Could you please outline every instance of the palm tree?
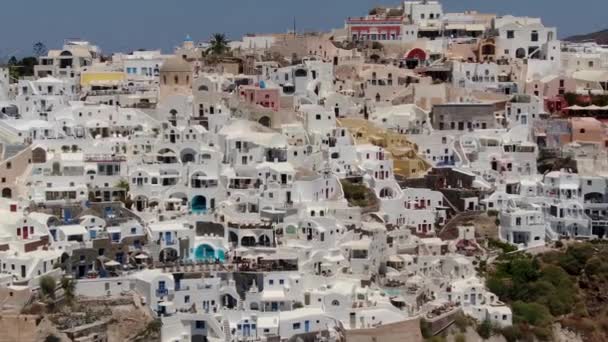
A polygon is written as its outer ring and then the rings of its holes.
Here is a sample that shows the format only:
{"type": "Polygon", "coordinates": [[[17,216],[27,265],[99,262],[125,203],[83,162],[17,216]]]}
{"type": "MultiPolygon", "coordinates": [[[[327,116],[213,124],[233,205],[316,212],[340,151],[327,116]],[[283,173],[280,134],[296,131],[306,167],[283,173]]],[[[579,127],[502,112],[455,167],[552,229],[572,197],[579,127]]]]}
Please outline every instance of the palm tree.
{"type": "Polygon", "coordinates": [[[230,49],[228,45],[229,42],[225,34],[221,33],[216,33],[212,35],[210,42],[210,46],[207,50],[207,54],[211,54],[213,55],[220,56],[226,54],[230,49]]]}

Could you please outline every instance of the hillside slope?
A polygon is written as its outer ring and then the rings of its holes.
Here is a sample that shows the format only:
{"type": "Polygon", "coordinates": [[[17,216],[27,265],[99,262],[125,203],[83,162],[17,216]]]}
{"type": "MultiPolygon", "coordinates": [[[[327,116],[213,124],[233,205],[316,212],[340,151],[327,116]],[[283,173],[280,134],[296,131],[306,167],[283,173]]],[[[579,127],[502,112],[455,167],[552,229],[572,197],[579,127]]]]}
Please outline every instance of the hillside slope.
{"type": "Polygon", "coordinates": [[[599,44],[608,44],[608,29],[604,30],[591,33],[573,36],[563,39],[564,41],[577,42],[588,42],[593,41],[599,44]]]}

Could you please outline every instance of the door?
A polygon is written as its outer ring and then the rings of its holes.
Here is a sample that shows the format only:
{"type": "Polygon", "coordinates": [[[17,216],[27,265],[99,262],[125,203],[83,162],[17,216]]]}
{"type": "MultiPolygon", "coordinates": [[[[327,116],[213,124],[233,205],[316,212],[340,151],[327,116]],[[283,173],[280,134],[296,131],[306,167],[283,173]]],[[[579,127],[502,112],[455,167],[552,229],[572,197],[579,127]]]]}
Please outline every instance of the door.
{"type": "Polygon", "coordinates": [[[271,305],[271,311],[274,312],[278,311],[278,302],[272,302],[271,305]]]}
{"type": "Polygon", "coordinates": [[[172,244],[171,243],[171,232],[165,232],[165,243],[168,245],[172,244]]]}
{"type": "Polygon", "coordinates": [[[306,333],[310,332],[310,322],[311,321],[307,320],[305,322],[305,331],[306,333]]]}
{"type": "Polygon", "coordinates": [[[28,227],[23,227],[23,239],[28,239],[28,227]]]}
{"type": "Polygon", "coordinates": [[[65,208],[64,211],[64,221],[69,222],[71,221],[71,210],[69,208],[65,208]]]}

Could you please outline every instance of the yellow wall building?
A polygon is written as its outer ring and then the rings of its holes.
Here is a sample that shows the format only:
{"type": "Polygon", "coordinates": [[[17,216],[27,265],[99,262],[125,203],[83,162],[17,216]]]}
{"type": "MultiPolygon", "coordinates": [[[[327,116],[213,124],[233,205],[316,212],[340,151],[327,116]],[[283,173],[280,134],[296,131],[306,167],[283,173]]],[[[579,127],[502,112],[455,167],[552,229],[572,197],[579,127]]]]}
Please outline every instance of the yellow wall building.
{"type": "Polygon", "coordinates": [[[81,87],[89,87],[93,85],[98,86],[108,86],[117,85],[121,83],[125,80],[125,76],[124,72],[102,71],[87,71],[81,73],[81,78],[80,83],[81,87]]]}

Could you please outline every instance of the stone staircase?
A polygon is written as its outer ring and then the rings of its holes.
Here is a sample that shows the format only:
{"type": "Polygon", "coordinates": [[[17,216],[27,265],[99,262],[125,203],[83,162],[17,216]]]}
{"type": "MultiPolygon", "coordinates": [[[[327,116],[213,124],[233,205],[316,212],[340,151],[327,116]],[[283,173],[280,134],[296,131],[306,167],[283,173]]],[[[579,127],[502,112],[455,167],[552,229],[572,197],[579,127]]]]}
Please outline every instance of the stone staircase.
{"type": "Polygon", "coordinates": [[[11,158],[15,156],[25,149],[27,146],[19,144],[6,144],[5,146],[4,144],[3,155],[3,159],[5,160],[11,158]]]}
{"type": "Polygon", "coordinates": [[[222,323],[223,330],[224,332],[225,342],[230,342],[231,340],[231,334],[229,322],[226,318],[222,323]]]}

